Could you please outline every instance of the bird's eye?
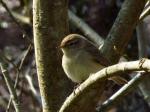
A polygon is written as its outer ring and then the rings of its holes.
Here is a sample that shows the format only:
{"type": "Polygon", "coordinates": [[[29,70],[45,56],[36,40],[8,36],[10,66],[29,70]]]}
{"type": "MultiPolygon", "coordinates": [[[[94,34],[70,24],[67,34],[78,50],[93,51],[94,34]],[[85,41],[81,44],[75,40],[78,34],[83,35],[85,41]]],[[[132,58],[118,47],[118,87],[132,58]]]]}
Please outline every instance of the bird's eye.
{"type": "Polygon", "coordinates": [[[71,46],[78,44],[79,41],[77,40],[75,40],[70,42],[69,41],[68,45],[71,46]]]}

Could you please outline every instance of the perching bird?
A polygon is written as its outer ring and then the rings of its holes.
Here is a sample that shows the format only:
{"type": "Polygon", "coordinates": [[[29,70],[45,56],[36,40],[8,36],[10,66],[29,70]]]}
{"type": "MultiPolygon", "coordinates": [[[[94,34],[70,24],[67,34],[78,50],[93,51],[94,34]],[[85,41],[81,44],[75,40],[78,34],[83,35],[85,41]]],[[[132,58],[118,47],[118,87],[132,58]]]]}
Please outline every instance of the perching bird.
{"type": "MultiPolygon", "coordinates": [[[[71,34],[67,36],[62,40],[62,41],[60,45],[60,49],[61,48],[63,53],[62,62],[62,66],[64,70],[64,71],[68,77],[69,78],[74,82],[80,83],[87,79],[90,75],[95,73],[102,69],[103,68],[109,65],[110,65],[109,61],[104,57],[103,56],[100,52],[98,48],[91,42],[84,37],[78,34],[71,34]]],[[[116,80],[114,81],[120,84],[123,83],[123,84],[127,81],[121,77],[116,77],[111,80],[116,80]]]]}

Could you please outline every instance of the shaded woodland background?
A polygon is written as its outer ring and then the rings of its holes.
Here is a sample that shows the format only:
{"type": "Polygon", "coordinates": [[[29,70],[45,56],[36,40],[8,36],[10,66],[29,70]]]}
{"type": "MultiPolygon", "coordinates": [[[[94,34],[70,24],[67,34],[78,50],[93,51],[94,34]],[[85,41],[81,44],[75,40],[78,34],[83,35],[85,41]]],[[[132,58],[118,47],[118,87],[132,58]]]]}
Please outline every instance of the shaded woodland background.
{"type": "MultiPolygon", "coordinates": [[[[19,69],[19,81],[17,85],[17,93],[21,102],[24,111],[27,112],[33,111],[36,112],[41,112],[41,102],[39,94],[39,90],[36,71],[34,56],[34,52],[33,48],[29,50],[29,42],[25,39],[23,35],[22,30],[10,16],[1,4],[0,6],[0,52],[1,58],[4,58],[8,65],[10,77],[15,82],[16,75],[19,69]],[[23,61],[23,66],[19,67],[22,61],[23,61]]],[[[69,0],[69,8],[77,15],[81,18],[93,28],[97,33],[103,37],[106,37],[121,7],[123,0],[69,0]]],[[[23,28],[32,39],[33,35],[32,26],[32,0],[5,0],[5,2],[11,11],[20,22],[23,28]]],[[[144,99],[139,90],[135,90],[137,91],[132,92],[124,98],[120,100],[119,104],[118,104],[109,111],[112,112],[149,112],[150,108],[144,99]]],[[[136,31],[135,29],[132,39],[128,45],[123,55],[129,60],[134,60],[138,59],[138,49],[136,31]]],[[[6,110],[10,96],[4,80],[2,74],[0,76],[0,112],[4,112],[6,110]]],[[[150,41],[149,43],[150,37],[150,18],[146,16],[144,23],[145,35],[147,35],[147,49],[148,54],[150,54],[150,48],[149,50],[150,41]]],[[[109,97],[114,92],[118,90],[121,86],[116,85],[112,82],[111,82],[114,86],[107,92],[105,97],[109,97]]],[[[84,35],[80,30],[70,23],[70,33],[78,33],[84,35]]],[[[11,104],[9,111],[12,112],[14,111],[13,107],[11,104]]],[[[73,90],[73,84],[70,82],[72,86],[68,91],[70,92],[73,90]]],[[[57,54],[61,56],[61,51],[57,54]]],[[[69,93],[65,93],[68,94],[69,96],[69,93]]],[[[129,77],[126,78],[129,79],[129,77]]]]}

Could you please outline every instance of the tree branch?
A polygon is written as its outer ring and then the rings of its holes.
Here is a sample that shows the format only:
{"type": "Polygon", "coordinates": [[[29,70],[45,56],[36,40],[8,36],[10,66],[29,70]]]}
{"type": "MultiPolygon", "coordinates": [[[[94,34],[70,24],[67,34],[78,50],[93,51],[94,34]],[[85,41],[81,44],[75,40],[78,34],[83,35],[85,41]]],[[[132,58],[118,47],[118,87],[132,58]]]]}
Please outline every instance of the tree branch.
{"type": "MultiPolygon", "coordinates": [[[[148,56],[147,47],[148,43],[146,39],[147,38],[149,38],[145,29],[146,23],[147,22],[145,22],[142,20],[141,20],[136,29],[137,37],[138,44],[139,58],[140,59],[144,57],[147,57],[148,56]]],[[[150,76],[148,77],[147,78],[142,80],[140,85],[139,86],[141,92],[145,100],[150,107],[150,90],[149,92],[150,88],[150,84],[149,79],[150,81],[150,76]]],[[[148,10],[149,8],[150,3],[148,6],[148,10]]]]}
{"type": "MultiPolygon", "coordinates": [[[[144,96],[145,100],[149,103],[149,98],[147,98],[149,95],[149,85],[148,87],[149,80],[149,76],[147,77],[146,78],[143,74],[139,73],[133,76],[136,76],[132,78],[128,83],[129,84],[124,85],[121,89],[114,94],[107,100],[98,108],[98,111],[101,112],[108,110],[109,108],[113,106],[113,104],[117,103],[117,101],[123,97],[125,95],[135,88],[136,88],[139,83],[141,84],[139,86],[144,96]]],[[[139,58],[146,57],[147,57],[147,52],[145,51],[147,51],[146,47],[147,43],[145,39],[145,34],[143,29],[145,26],[143,22],[142,23],[142,19],[141,21],[136,28],[137,36],[138,44],[139,54],[139,58]]]]}
{"type": "Polygon", "coordinates": [[[140,15],[142,11],[144,8],[145,4],[145,0],[125,0],[125,2],[124,2],[116,20],[109,33],[104,43],[105,43],[101,50],[105,57],[113,63],[117,63],[125,48],[131,37],[132,33],[135,28],[136,25],[139,20],[140,15]]]}
{"type": "Polygon", "coordinates": [[[118,102],[116,101],[118,101],[123,97],[128,94],[129,94],[129,92],[133,91],[133,89],[137,88],[139,83],[141,83],[142,80],[146,78],[144,74],[145,73],[139,73],[125,85],[120,89],[113,95],[107,100],[97,109],[98,111],[99,112],[104,112],[108,110],[110,108],[116,103],[118,102]]]}
{"type": "MultiPolygon", "coordinates": [[[[104,81],[109,78],[113,76],[118,76],[116,75],[128,72],[139,71],[143,70],[141,71],[145,72],[143,71],[148,72],[150,71],[150,60],[144,58],[138,61],[128,62],[124,62],[108,67],[103,69],[95,74],[92,75],[76,89],[66,100],[61,108],[59,112],[69,112],[74,111],[75,108],[79,109],[75,112],[81,112],[79,111],[84,109],[78,105],[82,102],[83,102],[82,100],[87,97],[91,97],[86,94],[90,91],[91,87],[93,89],[92,87],[98,83],[99,83],[99,86],[104,81]]],[[[87,103],[86,104],[87,106],[87,103]]]]}

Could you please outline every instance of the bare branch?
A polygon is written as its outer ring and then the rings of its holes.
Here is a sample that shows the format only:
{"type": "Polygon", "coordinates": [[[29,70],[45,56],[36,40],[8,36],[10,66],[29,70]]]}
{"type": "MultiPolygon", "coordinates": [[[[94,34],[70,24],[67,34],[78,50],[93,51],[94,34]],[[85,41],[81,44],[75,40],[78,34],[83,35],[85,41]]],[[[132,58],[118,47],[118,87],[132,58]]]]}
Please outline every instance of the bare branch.
{"type": "Polygon", "coordinates": [[[132,36],[133,31],[135,28],[138,21],[139,21],[139,17],[144,8],[145,4],[145,0],[125,0],[119,13],[117,18],[108,35],[104,43],[105,43],[101,50],[105,57],[113,63],[113,64],[118,62],[118,61],[130,39],[132,36]]]}
{"type": "Polygon", "coordinates": [[[91,87],[91,86],[94,87],[97,83],[101,84],[102,82],[108,78],[112,77],[113,76],[117,76],[119,74],[129,72],[138,71],[149,72],[150,70],[150,60],[143,58],[145,59],[142,59],[138,61],[128,62],[124,62],[108,67],[103,69],[95,74],[92,75],[76,89],[66,100],[61,108],[59,112],[71,112],[72,109],[73,111],[73,109],[78,107],[78,104],[81,104],[79,103],[83,101],[78,98],[81,98],[86,96],[86,94],[91,87]]]}
{"type": "MultiPolygon", "coordinates": [[[[144,57],[147,57],[148,56],[147,47],[148,43],[146,39],[147,38],[149,38],[145,29],[146,23],[146,21],[145,23],[142,19],[136,28],[137,38],[138,44],[139,58],[140,59],[144,57]]],[[[147,79],[142,80],[140,85],[139,86],[141,92],[144,97],[145,100],[150,107],[150,90],[149,92],[150,88],[150,81],[149,83],[150,77],[145,78],[147,79]]],[[[150,9],[150,5],[149,7],[150,4],[148,4],[148,9],[150,9]]],[[[145,13],[146,15],[146,12],[145,13]]]]}
{"type": "Polygon", "coordinates": [[[10,78],[9,75],[8,71],[7,70],[6,64],[1,63],[1,70],[6,83],[9,91],[10,93],[10,95],[12,99],[14,107],[16,112],[21,112],[20,105],[18,100],[17,95],[12,83],[10,78]]]}
{"type": "MultiPolygon", "coordinates": [[[[17,73],[14,86],[15,90],[19,81],[19,75],[21,71],[23,64],[24,63],[26,58],[29,53],[29,52],[31,49],[32,45],[30,44],[28,47],[28,48],[24,54],[24,56],[21,61],[19,67],[19,68],[14,65],[16,64],[12,63],[14,67],[17,71],[17,73]]],[[[11,104],[12,98],[10,97],[7,107],[6,112],[8,112],[11,104]]]]}
{"type": "Polygon", "coordinates": [[[146,78],[144,74],[139,73],[125,85],[113,95],[107,100],[98,108],[97,107],[98,112],[102,112],[106,111],[110,108],[116,103],[118,103],[116,102],[120,100],[118,99],[120,99],[126,95],[130,92],[134,90],[133,89],[137,88],[139,83],[144,79],[146,78]]]}
{"type": "Polygon", "coordinates": [[[144,18],[150,14],[150,1],[147,1],[146,6],[145,4],[145,9],[144,10],[140,16],[139,21],[141,22],[144,18]]]}

